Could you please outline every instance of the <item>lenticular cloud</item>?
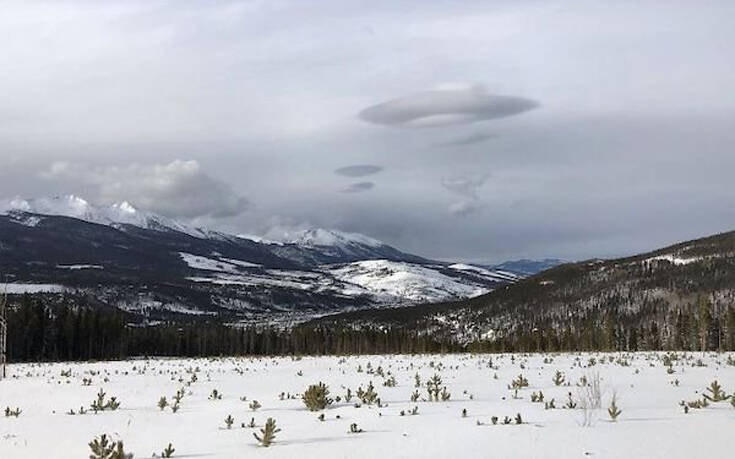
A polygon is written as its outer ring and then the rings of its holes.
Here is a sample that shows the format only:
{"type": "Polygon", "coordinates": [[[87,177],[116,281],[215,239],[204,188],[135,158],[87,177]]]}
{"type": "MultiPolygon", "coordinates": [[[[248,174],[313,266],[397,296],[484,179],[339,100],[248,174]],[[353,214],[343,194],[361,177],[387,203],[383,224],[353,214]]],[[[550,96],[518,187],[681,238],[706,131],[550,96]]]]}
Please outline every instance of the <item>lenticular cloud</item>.
{"type": "Polygon", "coordinates": [[[490,94],[480,85],[453,85],[416,93],[366,108],[358,114],[361,119],[376,124],[401,127],[429,127],[460,124],[470,124],[475,122],[512,116],[534,109],[539,105],[536,101],[514,96],[490,94]]]}
{"type": "Polygon", "coordinates": [[[375,174],[383,170],[382,166],[370,165],[365,164],[363,165],[353,165],[339,168],[335,170],[335,174],[350,177],[361,177],[370,175],[375,174]]]}

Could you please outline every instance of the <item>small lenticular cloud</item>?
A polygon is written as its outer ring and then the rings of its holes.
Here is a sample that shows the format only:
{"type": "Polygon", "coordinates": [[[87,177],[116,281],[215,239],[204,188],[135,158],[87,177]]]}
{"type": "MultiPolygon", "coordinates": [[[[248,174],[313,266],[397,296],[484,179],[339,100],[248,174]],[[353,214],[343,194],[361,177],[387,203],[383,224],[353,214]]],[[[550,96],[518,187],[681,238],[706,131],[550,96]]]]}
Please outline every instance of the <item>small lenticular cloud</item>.
{"type": "Polygon", "coordinates": [[[350,166],[342,167],[335,170],[335,174],[350,177],[362,177],[370,175],[375,174],[383,170],[382,166],[372,165],[352,165],[350,166]]]}
{"type": "Polygon", "coordinates": [[[365,121],[376,124],[401,127],[431,127],[462,124],[470,124],[475,122],[511,116],[534,109],[539,105],[536,101],[514,96],[488,94],[483,86],[476,84],[472,85],[458,85],[444,86],[431,90],[416,93],[369,107],[359,113],[359,117],[365,121]]]}
{"type": "Polygon", "coordinates": [[[345,188],[341,190],[341,192],[348,193],[358,193],[367,191],[375,187],[373,182],[358,182],[353,184],[352,184],[345,188]]]}
{"type": "Polygon", "coordinates": [[[478,132],[466,136],[443,142],[436,143],[435,146],[446,147],[459,147],[472,145],[484,142],[491,139],[492,139],[498,136],[494,134],[484,133],[478,132]]]}

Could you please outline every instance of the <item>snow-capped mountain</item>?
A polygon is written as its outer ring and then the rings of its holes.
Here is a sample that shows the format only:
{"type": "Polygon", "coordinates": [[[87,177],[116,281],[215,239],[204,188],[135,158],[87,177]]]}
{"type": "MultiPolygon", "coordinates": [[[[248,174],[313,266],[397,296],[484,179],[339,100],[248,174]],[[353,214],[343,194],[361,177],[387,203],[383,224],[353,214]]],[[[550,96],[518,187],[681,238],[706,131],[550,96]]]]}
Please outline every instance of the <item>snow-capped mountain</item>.
{"type": "Polygon", "coordinates": [[[117,227],[128,225],[158,231],[176,231],[196,237],[204,238],[213,237],[216,233],[200,228],[195,228],[175,220],[150,212],[138,209],[126,201],[105,206],[93,205],[83,198],[73,195],[63,195],[65,196],[46,197],[30,199],[16,198],[0,201],[0,214],[26,214],[69,217],[93,223],[117,227]]]}
{"type": "Polygon", "coordinates": [[[330,246],[347,248],[351,246],[358,245],[377,247],[384,246],[383,242],[358,233],[348,233],[335,230],[328,230],[317,228],[300,231],[284,242],[307,246],[330,246]]]}
{"type": "Polygon", "coordinates": [[[17,198],[0,202],[0,271],[12,276],[12,292],[45,292],[90,298],[101,303],[143,315],[210,314],[231,316],[233,320],[271,320],[274,316],[309,317],[349,309],[408,305],[423,302],[445,301],[475,296],[519,279],[510,272],[472,265],[437,262],[403,252],[378,240],[359,234],[322,229],[307,229],[276,242],[246,235],[238,236],[191,226],[172,219],[138,209],[126,202],[105,206],[96,206],[76,195],[51,198],[27,199],[17,198]]]}

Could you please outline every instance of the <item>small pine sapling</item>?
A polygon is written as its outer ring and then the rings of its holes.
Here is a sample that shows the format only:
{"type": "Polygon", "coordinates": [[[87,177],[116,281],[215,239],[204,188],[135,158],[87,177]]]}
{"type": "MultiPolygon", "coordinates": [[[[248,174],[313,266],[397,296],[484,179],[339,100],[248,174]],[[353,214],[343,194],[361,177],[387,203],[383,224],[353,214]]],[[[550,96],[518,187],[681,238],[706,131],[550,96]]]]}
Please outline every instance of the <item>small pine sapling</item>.
{"type": "Polygon", "coordinates": [[[528,379],[526,378],[521,374],[519,374],[519,376],[511,382],[509,389],[521,389],[525,387],[528,387],[529,385],[528,379]]]}
{"type": "Polygon", "coordinates": [[[249,404],[249,408],[253,411],[256,411],[263,406],[256,400],[254,400],[249,404]]]}
{"type": "Polygon", "coordinates": [[[357,433],[361,433],[364,431],[360,428],[359,428],[357,423],[353,423],[350,425],[350,429],[349,433],[353,433],[353,434],[357,433]]]}
{"type": "Polygon", "coordinates": [[[234,422],[234,417],[233,419],[232,415],[228,415],[225,419],[224,421],[228,430],[231,429],[232,426],[234,422]]]}
{"type": "Polygon", "coordinates": [[[317,411],[325,409],[334,402],[329,396],[329,391],[328,386],[321,382],[317,384],[309,386],[302,396],[302,400],[309,411],[317,411]]]}
{"type": "Polygon", "coordinates": [[[168,402],[166,397],[164,396],[162,396],[159,400],[157,405],[162,412],[168,405],[168,402]]]}
{"type": "Polygon", "coordinates": [[[709,401],[713,402],[717,402],[724,401],[728,399],[728,397],[717,380],[714,380],[706,390],[711,394],[704,394],[703,397],[709,401]]]}
{"type": "Polygon", "coordinates": [[[608,413],[612,421],[614,423],[622,412],[616,403],[616,396],[614,393],[613,395],[610,406],[608,408],[608,413]]]}
{"type": "Polygon", "coordinates": [[[14,408],[16,409],[11,409],[10,407],[6,407],[4,413],[5,413],[5,417],[13,417],[18,418],[22,412],[22,410],[18,407],[14,408]]]}
{"type": "Polygon", "coordinates": [[[268,418],[264,427],[265,428],[260,429],[261,434],[260,437],[257,433],[253,433],[255,439],[259,442],[261,446],[265,447],[269,447],[274,441],[277,433],[278,433],[282,430],[276,427],[276,421],[272,418],[268,418]]]}
{"type": "Polygon", "coordinates": [[[163,458],[172,458],[175,452],[175,448],[173,447],[172,443],[169,443],[167,447],[162,451],[161,456],[163,458]]]}
{"type": "Polygon", "coordinates": [[[102,434],[100,437],[96,438],[88,444],[92,452],[89,457],[91,459],[133,459],[133,454],[124,453],[124,446],[122,441],[111,441],[106,434],[102,434]]]}

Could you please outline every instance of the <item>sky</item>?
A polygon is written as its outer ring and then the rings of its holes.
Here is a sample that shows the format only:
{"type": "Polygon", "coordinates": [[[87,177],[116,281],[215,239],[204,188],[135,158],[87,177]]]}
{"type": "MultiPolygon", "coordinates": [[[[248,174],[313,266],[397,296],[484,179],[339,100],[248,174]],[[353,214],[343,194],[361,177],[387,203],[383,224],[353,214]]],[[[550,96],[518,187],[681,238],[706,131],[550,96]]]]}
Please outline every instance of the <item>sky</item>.
{"type": "Polygon", "coordinates": [[[128,201],[141,208],[224,231],[275,237],[313,226],[365,234],[410,252],[437,259],[495,263],[509,259],[555,257],[571,260],[624,255],[735,228],[735,26],[735,3],[729,0],[449,1],[200,1],[174,0],[63,1],[0,1],[0,198],[75,194],[97,204],[128,201]]]}

